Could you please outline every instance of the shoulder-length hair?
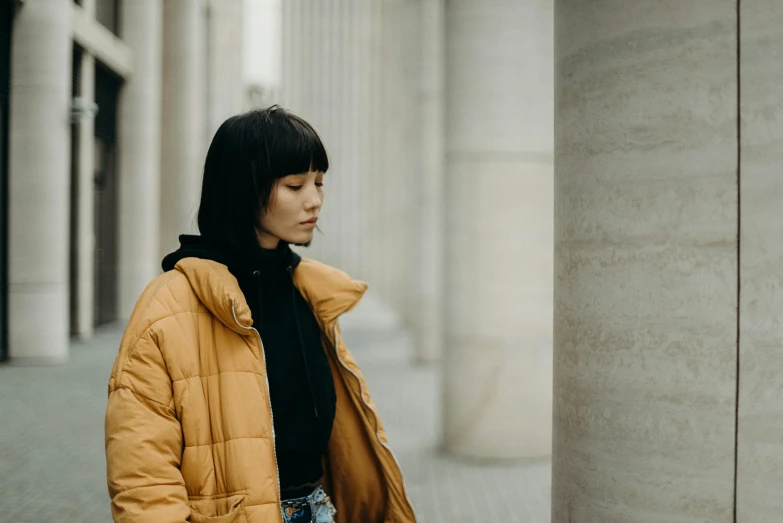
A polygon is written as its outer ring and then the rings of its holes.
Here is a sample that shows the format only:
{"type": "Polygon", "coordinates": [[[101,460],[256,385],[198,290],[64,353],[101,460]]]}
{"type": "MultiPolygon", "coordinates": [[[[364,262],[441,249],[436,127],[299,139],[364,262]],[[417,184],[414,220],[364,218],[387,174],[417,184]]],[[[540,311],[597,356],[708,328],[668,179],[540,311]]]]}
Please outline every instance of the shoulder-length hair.
{"type": "Polygon", "coordinates": [[[280,178],[311,171],[326,172],[329,166],[328,156],[322,141],[311,125],[301,118],[275,105],[264,110],[253,110],[227,119],[216,132],[206,156],[197,226],[204,238],[237,251],[243,251],[258,246],[257,233],[263,211],[267,208],[272,191],[280,178]]]}

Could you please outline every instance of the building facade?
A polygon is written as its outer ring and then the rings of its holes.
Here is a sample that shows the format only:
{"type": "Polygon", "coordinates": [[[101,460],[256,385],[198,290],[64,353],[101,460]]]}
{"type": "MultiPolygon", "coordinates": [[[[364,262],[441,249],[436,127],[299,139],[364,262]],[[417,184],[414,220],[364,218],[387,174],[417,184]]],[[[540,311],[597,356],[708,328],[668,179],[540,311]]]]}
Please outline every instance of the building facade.
{"type": "Polygon", "coordinates": [[[2,143],[8,142],[8,161],[2,172],[9,188],[2,209],[2,230],[8,234],[7,248],[8,268],[7,307],[0,308],[3,326],[8,332],[7,354],[13,362],[41,363],[66,361],[71,337],[89,339],[95,327],[128,317],[142,288],[159,273],[161,253],[176,246],[178,233],[192,232],[203,157],[217,122],[243,109],[241,1],[163,0],[31,0],[4,3],[0,41],[5,58],[0,57],[2,100],[2,143]],[[234,59],[217,60],[220,54],[234,59]]]}

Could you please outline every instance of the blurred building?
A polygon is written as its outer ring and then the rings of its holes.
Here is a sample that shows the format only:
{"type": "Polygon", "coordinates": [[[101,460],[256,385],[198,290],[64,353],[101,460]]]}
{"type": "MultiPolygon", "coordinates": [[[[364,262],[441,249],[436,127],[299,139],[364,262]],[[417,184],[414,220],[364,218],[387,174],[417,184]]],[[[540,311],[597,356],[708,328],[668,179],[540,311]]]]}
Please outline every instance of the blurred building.
{"type": "Polygon", "coordinates": [[[159,273],[160,254],[177,245],[177,234],[193,230],[192,220],[200,185],[201,166],[210,136],[224,118],[243,109],[245,96],[241,74],[242,38],[242,3],[238,0],[79,0],[29,0],[3,3],[0,59],[2,142],[8,146],[8,159],[3,155],[3,188],[8,190],[2,207],[3,257],[7,254],[7,305],[0,308],[3,330],[9,332],[3,355],[17,362],[58,362],[67,358],[70,337],[89,338],[94,327],[128,316],[142,288],[159,273]]]}

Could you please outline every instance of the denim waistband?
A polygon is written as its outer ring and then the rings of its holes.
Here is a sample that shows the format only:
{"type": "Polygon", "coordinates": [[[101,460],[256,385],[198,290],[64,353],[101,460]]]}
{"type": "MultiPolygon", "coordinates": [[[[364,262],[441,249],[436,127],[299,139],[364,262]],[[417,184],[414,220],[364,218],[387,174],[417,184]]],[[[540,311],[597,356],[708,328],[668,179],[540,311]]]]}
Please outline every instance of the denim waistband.
{"type": "Polygon", "coordinates": [[[293,499],[285,500],[281,502],[281,507],[285,523],[292,522],[308,522],[327,523],[332,522],[336,511],[330,499],[326,494],[320,485],[308,495],[293,499]]]}

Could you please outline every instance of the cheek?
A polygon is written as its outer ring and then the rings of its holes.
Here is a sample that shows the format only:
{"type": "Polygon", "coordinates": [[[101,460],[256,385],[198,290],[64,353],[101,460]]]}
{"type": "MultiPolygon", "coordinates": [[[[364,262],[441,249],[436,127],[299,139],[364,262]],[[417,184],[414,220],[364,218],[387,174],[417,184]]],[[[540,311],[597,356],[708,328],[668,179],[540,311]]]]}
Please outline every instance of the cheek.
{"type": "Polygon", "coordinates": [[[272,192],[262,216],[262,222],[273,219],[281,214],[281,204],[284,205],[285,197],[284,192],[279,188],[272,190],[272,192]]]}
{"type": "Polygon", "coordinates": [[[269,207],[271,214],[281,218],[285,218],[294,215],[298,215],[301,206],[299,199],[298,193],[282,189],[276,192],[274,201],[271,201],[269,207]]]}

